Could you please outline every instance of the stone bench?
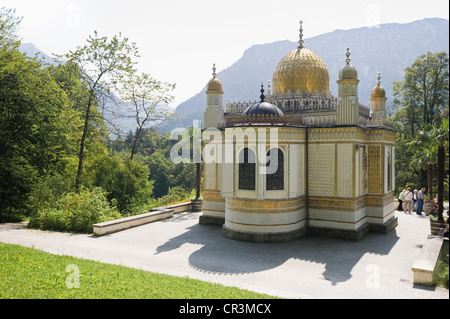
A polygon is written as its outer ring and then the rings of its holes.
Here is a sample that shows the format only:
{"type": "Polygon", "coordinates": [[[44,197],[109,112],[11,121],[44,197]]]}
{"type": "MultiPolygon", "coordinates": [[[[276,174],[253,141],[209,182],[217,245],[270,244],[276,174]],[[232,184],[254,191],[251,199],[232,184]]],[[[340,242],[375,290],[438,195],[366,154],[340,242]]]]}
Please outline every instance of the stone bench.
{"type": "MultiPolygon", "coordinates": [[[[426,240],[417,259],[415,261],[412,267],[414,278],[414,284],[427,285],[433,285],[433,276],[435,269],[437,263],[441,255],[441,249],[443,249],[444,244],[444,240],[442,237],[434,236],[429,236],[426,240]]],[[[447,245],[448,245],[448,241],[445,241],[447,245]]]]}
{"type": "Polygon", "coordinates": [[[155,209],[148,213],[127,217],[121,219],[100,223],[93,225],[93,231],[94,235],[100,236],[116,232],[130,228],[143,225],[149,223],[160,220],[168,219],[173,217],[174,209],[155,209]]]}
{"type": "MultiPolygon", "coordinates": [[[[162,209],[173,209],[174,213],[175,214],[184,213],[182,212],[187,212],[191,211],[191,205],[192,207],[191,201],[188,202],[180,203],[162,207],[162,209]]],[[[160,207],[159,209],[161,209],[160,207]]]]}
{"type": "Polygon", "coordinates": [[[93,226],[93,234],[99,236],[109,234],[130,228],[161,220],[172,218],[174,214],[177,214],[190,211],[191,209],[191,202],[185,202],[181,203],[172,205],[153,209],[148,213],[127,217],[121,219],[95,224],[93,226]]]}

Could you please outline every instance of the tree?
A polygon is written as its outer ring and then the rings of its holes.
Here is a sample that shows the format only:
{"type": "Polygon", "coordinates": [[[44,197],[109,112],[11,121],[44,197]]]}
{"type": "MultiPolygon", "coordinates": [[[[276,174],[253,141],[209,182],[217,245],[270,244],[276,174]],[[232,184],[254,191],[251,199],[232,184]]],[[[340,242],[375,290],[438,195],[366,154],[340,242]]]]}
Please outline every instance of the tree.
{"type": "Polygon", "coordinates": [[[168,194],[170,188],[173,183],[174,178],[173,173],[175,164],[166,158],[163,154],[156,150],[152,155],[147,158],[146,164],[150,170],[150,180],[154,180],[154,187],[153,191],[155,198],[158,198],[168,194]]]}
{"type": "Polygon", "coordinates": [[[120,96],[123,101],[130,103],[133,110],[133,116],[136,121],[136,131],[132,142],[130,159],[132,160],[136,151],[137,144],[143,130],[155,124],[172,116],[172,112],[167,108],[168,104],[174,100],[174,96],[169,93],[175,88],[175,84],[163,83],[150,77],[150,75],[143,73],[139,76],[134,72],[128,72],[121,80],[120,96]]]}
{"type": "MultiPolygon", "coordinates": [[[[67,133],[61,143],[66,153],[67,164],[71,166],[78,165],[79,145],[83,132],[85,105],[87,105],[90,94],[89,88],[87,82],[82,80],[78,65],[70,61],[63,64],[51,65],[47,68],[54,78],[56,82],[66,94],[68,98],[68,106],[64,111],[63,115],[66,125],[67,133]]],[[[104,121],[98,109],[95,107],[91,109],[88,132],[91,132],[86,136],[85,151],[85,160],[107,154],[107,145],[105,142],[109,137],[104,121]]],[[[73,175],[75,181],[76,172],[71,167],[71,172],[66,172],[73,175]]],[[[61,168],[60,172],[65,169],[61,168]]]]}
{"type": "Polygon", "coordinates": [[[438,219],[443,222],[443,211],[444,189],[444,183],[446,152],[446,147],[448,151],[449,137],[449,121],[447,117],[443,122],[440,128],[440,132],[438,132],[439,137],[436,139],[439,141],[438,148],[438,204],[439,208],[438,213],[438,219]]]}
{"type": "Polygon", "coordinates": [[[84,106],[83,104],[84,121],[79,148],[78,161],[78,166],[75,185],[76,189],[80,189],[85,155],[86,140],[89,132],[90,123],[94,117],[93,109],[101,97],[110,96],[117,80],[123,73],[132,71],[136,63],[132,59],[138,56],[138,51],[134,43],[129,43],[128,38],[122,38],[121,34],[115,36],[110,40],[106,37],[99,37],[96,31],[94,35],[89,37],[85,46],[79,47],[73,52],[71,51],[63,57],[78,65],[80,76],[87,84],[89,89],[89,96],[84,106]]]}
{"type": "Polygon", "coordinates": [[[66,133],[66,128],[61,116],[67,105],[67,97],[54,80],[48,71],[41,68],[41,64],[33,59],[28,59],[16,49],[0,49],[0,208],[0,216],[22,214],[26,209],[28,195],[38,180],[54,172],[64,156],[61,143],[66,133]]]}
{"type": "Polygon", "coordinates": [[[443,119],[439,127],[428,126],[424,131],[420,131],[417,137],[410,143],[411,147],[422,150],[422,152],[415,156],[413,163],[420,161],[425,155],[428,169],[428,183],[430,200],[433,196],[432,188],[433,182],[433,164],[437,163],[438,172],[437,179],[438,207],[439,205],[438,218],[439,220],[443,221],[443,215],[444,183],[446,168],[446,153],[448,158],[449,134],[449,124],[448,111],[442,114],[443,119]]]}
{"type": "Polygon", "coordinates": [[[148,167],[135,161],[117,156],[112,157],[107,155],[105,156],[99,156],[87,165],[86,170],[88,172],[89,186],[100,187],[107,192],[107,198],[110,202],[115,204],[121,213],[125,214],[132,213],[137,213],[133,210],[139,210],[142,206],[146,204],[151,197],[153,189],[153,182],[148,180],[149,171],[148,167]]]}
{"type": "Polygon", "coordinates": [[[17,30],[23,18],[15,16],[15,9],[8,9],[4,7],[0,7],[0,48],[5,49],[13,49],[18,47],[20,42],[17,34],[17,30]]]}
{"type": "Polygon", "coordinates": [[[449,60],[447,52],[429,53],[419,56],[415,62],[405,70],[404,81],[394,82],[394,108],[396,112],[392,118],[396,129],[396,165],[397,179],[396,184],[401,188],[405,187],[407,182],[414,180],[423,185],[428,184],[429,191],[433,192],[433,167],[437,162],[437,153],[439,148],[436,144],[437,132],[443,121],[442,111],[448,110],[449,98],[448,94],[449,84],[449,60]]]}
{"type": "Polygon", "coordinates": [[[411,129],[411,134],[414,134],[415,127],[422,128],[427,124],[434,124],[436,120],[440,121],[440,114],[445,106],[448,105],[448,94],[449,84],[448,80],[449,74],[449,61],[448,54],[444,52],[433,53],[429,52],[418,57],[411,67],[406,68],[404,80],[399,82],[394,82],[394,106],[400,106],[405,108],[408,122],[411,129]]]}

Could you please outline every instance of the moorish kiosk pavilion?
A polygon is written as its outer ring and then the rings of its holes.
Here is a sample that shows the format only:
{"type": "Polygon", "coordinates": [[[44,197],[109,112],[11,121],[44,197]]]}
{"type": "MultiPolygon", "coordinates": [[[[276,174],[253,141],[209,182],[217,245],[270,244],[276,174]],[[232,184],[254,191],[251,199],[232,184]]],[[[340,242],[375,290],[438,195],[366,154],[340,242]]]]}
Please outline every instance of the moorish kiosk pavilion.
{"type": "Polygon", "coordinates": [[[255,103],[239,102],[222,105],[224,91],[213,67],[213,77],[207,85],[207,106],[204,115],[204,179],[203,212],[199,219],[200,224],[222,224],[223,236],[237,240],[259,242],[278,242],[295,240],[309,234],[314,234],[354,240],[360,239],[369,231],[386,233],[397,226],[397,219],[394,214],[394,131],[392,123],[386,117],[386,93],[380,82],[380,74],[371,95],[369,109],[358,101],[358,74],[356,68],[351,64],[349,48],[338,79],[338,98],[330,94],[328,68],[320,57],[304,46],[302,24],[301,22],[299,46],[284,56],[278,64],[273,74],[272,84],[266,93],[262,88],[260,101],[255,103]]]}

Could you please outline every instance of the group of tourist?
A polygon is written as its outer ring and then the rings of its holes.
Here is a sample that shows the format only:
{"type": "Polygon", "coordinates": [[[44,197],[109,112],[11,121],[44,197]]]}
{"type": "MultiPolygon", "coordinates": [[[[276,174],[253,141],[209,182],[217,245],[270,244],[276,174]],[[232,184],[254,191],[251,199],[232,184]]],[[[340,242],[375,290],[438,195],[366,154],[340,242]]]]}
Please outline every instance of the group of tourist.
{"type": "MultiPolygon", "coordinates": [[[[418,190],[411,191],[411,188],[407,187],[409,188],[405,189],[399,194],[398,199],[399,204],[397,210],[399,211],[403,211],[411,214],[415,208],[417,215],[423,215],[422,210],[423,212],[424,202],[425,196],[424,195],[426,188],[424,187],[418,190]]],[[[437,197],[431,201],[431,209],[424,214],[426,215],[432,214],[437,216],[438,208],[438,195],[437,197]]],[[[449,219],[447,216],[446,224],[446,228],[441,231],[439,235],[446,237],[450,236],[449,235],[449,219]]]]}
{"type": "Polygon", "coordinates": [[[424,199],[425,199],[424,195],[426,188],[424,187],[419,190],[412,191],[409,186],[406,190],[404,189],[399,195],[398,200],[399,204],[397,210],[400,211],[405,211],[405,213],[412,213],[412,211],[416,210],[417,215],[422,215],[422,212],[424,204],[424,199]]]}

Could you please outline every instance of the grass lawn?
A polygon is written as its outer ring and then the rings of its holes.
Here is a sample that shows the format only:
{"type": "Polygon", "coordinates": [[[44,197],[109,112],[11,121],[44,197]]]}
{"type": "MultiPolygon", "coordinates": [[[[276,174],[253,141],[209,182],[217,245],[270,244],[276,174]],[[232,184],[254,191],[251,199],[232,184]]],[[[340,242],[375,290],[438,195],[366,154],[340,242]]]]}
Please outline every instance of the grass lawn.
{"type": "Polygon", "coordinates": [[[58,256],[38,250],[9,244],[0,243],[0,299],[120,299],[258,299],[272,299],[272,296],[252,292],[240,289],[204,282],[186,277],[182,278],[113,265],[66,256],[58,256]]]}

